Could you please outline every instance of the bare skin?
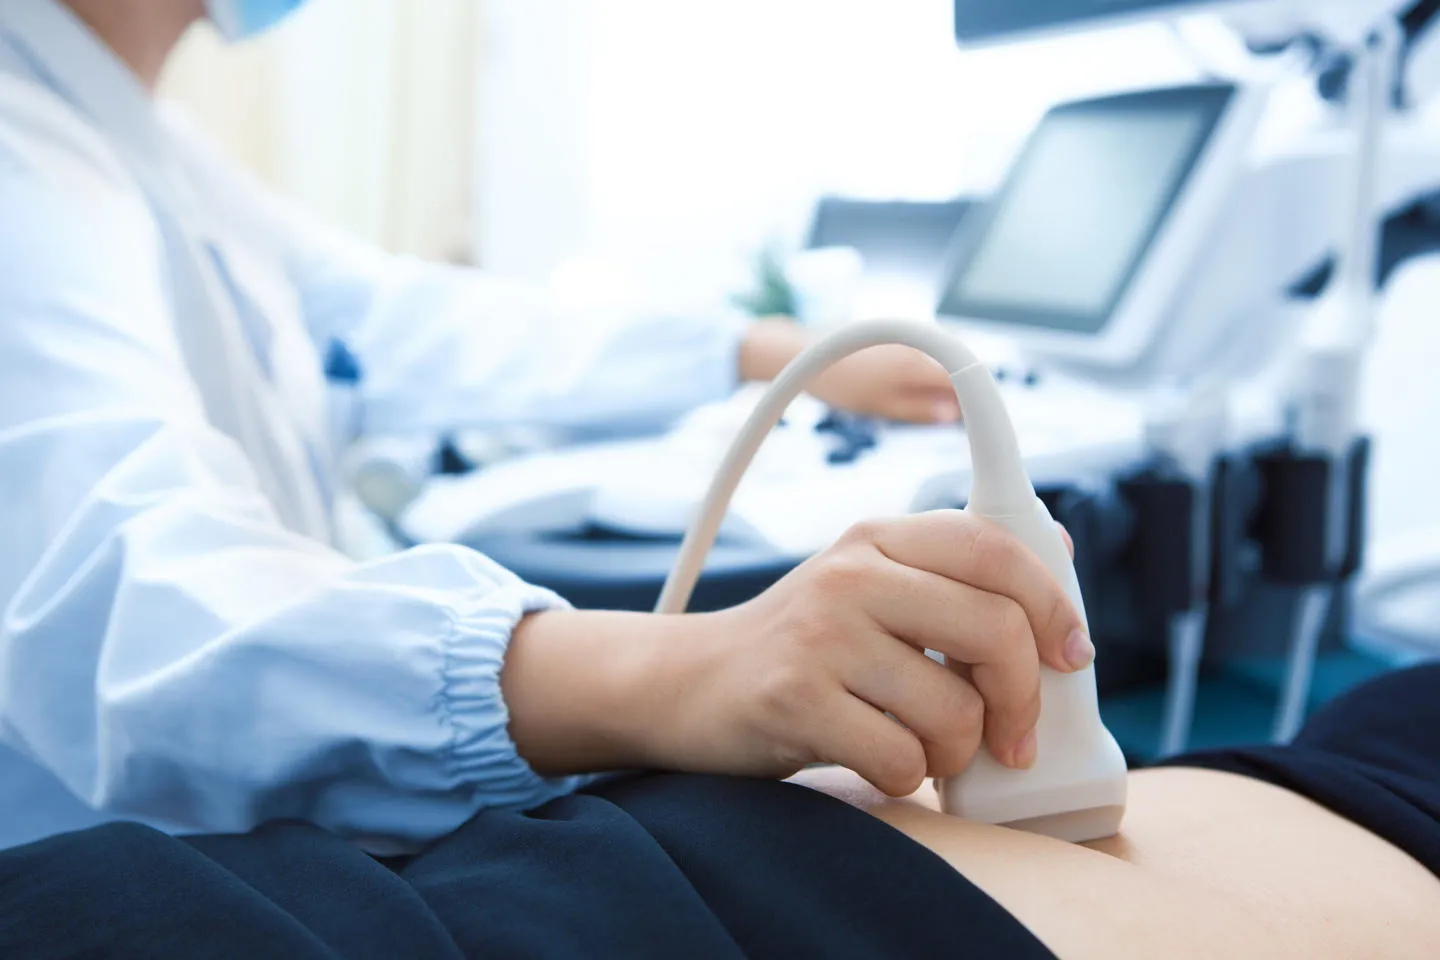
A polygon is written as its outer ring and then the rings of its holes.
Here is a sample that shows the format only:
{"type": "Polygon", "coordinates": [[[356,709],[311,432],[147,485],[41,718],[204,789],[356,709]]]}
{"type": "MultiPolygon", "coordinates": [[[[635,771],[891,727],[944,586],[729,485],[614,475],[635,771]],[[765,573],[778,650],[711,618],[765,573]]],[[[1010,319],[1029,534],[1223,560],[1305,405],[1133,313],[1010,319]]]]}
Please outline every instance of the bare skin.
{"type": "Polygon", "coordinates": [[[153,91],[176,45],[189,28],[205,16],[204,0],[62,0],[65,4],[101,38],[131,70],[146,89],[153,91]]]}
{"type": "Polygon", "coordinates": [[[1118,837],[1079,846],[992,826],[968,823],[940,814],[935,793],[928,784],[910,798],[893,800],[845,770],[814,768],[793,779],[870,812],[938,854],[1015,916],[1061,958],[1139,958],[1290,957],[1322,960],[1329,958],[1427,958],[1440,955],[1440,881],[1398,848],[1304,798],[1260,781],[1203,770],[1163,769],[1132,774],[1126,818],[1118,837]]]}
{"type": "MultiPolygon", "coordinates": [[[[834,365],[809,386],[810,393],[834,406],[887,419],[916,423],[951,423],[960,420],[961,410],[945,370],[927,356],[906,346],[878,346],[858,353],[834,365]]],[[[739,361],[742,380],[771,381],[811,341],[810,335],[787,320],[776,318],[753,324],[741,347],[739,361]]]]}

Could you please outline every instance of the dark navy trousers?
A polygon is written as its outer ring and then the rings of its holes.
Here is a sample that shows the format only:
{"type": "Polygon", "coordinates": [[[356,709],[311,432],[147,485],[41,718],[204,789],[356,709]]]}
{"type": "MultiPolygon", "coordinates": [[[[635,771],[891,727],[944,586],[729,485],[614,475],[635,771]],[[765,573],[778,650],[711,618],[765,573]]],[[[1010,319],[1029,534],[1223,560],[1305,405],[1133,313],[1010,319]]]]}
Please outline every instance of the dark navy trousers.
{"type": "Polygon", "coordinates": [[[1007,913],[938,857],[870,816],[808,789],[780,783],[704,776],[651,775],[607,783],[525,814],[487,811],[416,857],[382,863],[312,825],[277,822],[247,835],[176,839],[137,825],[115,824],[0,853],[0,957],[6,958],[341,958],[803,958],[1044,958],[1052,955],[1007,913]]]}

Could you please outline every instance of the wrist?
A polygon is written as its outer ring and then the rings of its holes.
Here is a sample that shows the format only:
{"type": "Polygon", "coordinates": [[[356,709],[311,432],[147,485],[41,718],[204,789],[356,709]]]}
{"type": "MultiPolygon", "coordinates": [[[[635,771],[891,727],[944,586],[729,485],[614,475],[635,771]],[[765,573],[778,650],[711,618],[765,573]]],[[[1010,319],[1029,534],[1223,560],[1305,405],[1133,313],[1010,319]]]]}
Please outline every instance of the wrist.
{"type": "Polygon", "coordinates": [[[756,321],[749,326],[741,342],[738,361],[741,382],[773,380],[809,344],[809,338],[803,329],[790,320],[782,318],[767,318],[756,321]]]}
{"type": "Polygon", "coordinates": [[[501,677],[502,689],[510,714],[510,732],[520,754],[539,774],[554,776],[612,770],[673,766],[671,743],[679,702],[688,683],[685,663],[694,651],[687,639],[703,617],[588,611],[553,611],[529,616],[516,627],[501,677]]]}

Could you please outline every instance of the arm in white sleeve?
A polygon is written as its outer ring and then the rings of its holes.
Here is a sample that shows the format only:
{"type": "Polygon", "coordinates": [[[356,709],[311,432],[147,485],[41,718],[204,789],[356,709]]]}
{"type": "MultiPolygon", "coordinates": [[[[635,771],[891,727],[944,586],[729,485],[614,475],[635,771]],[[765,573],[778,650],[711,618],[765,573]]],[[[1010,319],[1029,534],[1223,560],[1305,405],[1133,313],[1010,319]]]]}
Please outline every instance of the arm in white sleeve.
{"type": "Polygon", "coordinates": [[[178,320],[164,294],[160,238],[145,202],[105,162],[64,149],[38,149],[36,129],[10,141],[0,123],[0,487],[0,737],[101,812],[182,831],[242,831],[270,818],[304,818],[347,837],[385,837],[418,843],[442,835],[483,807],[529,807],[576,788],[578,779],[542,779],[517,755],[498,679],[511,631],[521,616],[562,603],[471,551],[428,547],[362,566],[282,528],[237,444],[209,427],[174,338],[174,322],[206,322],[203,313],[178,320]]]}
{"type": "Polygon", "coordinates": [[[708,314],[669,315],[651,310],[586,309],[569,306],[544,285],[495,277],[479,270],[392,256],[330,228],[261,187],[192,137],[190,144],[217,186],[211,192],[226,199],[240,217],[259,218],[267,244],[282,253],[286,271],[300,293],[308,328],[321,351],[338,339],[358,358],[361,370],[362,430],[373,433],[423,432],[463,427],[530,425],[588,430],[660,429],[698,405],[728,397],[737,385],[739,347],[746,321],[739,313],[719,308],[708,314]]]}
{"type": "Polygon", "coordinates": [[[378,433],[488,426],[530,425],[587,430],[642,430],[663,428],[697,406],[730,396],[738,383],[738,351],[745,324],[739,316],[721,311],[704,317],[568,309],[544,286],[492,277],[477,270],[393,258],[374,271],[359,270],[333,246],[316,246],[299,280],[307,315],[323,329],[335,330],[360,361],[363,428],[378,433]],[[368,308],[346,329],[346,314],[326,309],[327,298],[357,282],[369,290],[368,308]]]}

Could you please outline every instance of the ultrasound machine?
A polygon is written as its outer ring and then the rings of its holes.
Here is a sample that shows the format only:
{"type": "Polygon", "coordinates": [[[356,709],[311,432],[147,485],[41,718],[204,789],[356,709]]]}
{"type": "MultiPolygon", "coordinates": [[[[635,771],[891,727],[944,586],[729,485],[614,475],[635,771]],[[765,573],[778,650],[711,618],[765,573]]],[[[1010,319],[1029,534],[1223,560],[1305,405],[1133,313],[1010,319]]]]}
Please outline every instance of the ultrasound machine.
{"type": "MultiPolygon", "coordinates": [[[[1106,651],[1102,695],[1159,679],[1162,690],[1145,722],[1159,737],[1131,748],[1147,755],[1171,753],[1191,743],[1202,657],[1208,653],[1278,652],[1280,707],[1263,721],[1277,740],[1291,735],[1315,688],[1317,651],[1344,614],[1344,586],[1360,566],[1367,443],[1333,408],[1344,400],[1306,387],[1304,369],[1346,370],[1346,356],[1313,348],[1315,330],[1342,326],[1372,303],[1378,223],[1440,186],[1440,149],[1417,126],[1409,103],[1421,94],[1434,2],[1159,2],[1155,0],[956,0],[956,36],[963,49],[1148,17],[1206,14],[1245,40],[1252,67],[1242,76],[1102,96],[1055,106],[1037,124],[993,197],[943,206],[822,203],[810,243],[870,249],[873,269],[909,281],[929,277],[934,322],[957,327],[1000,378],[1035,485],[1072,532],[1098,644],[1106,651]],[[886,262],[872,251],[897,250],[908,217],[911,249],[933,252],[886,262]],[[1264,648],[1263,633],[1287,638],[1279,651],[1264,648]]],[[[399,521],[409,539],[471,542],[526,576],[584,601],[648,609],[721,454],[755,401],[744,391],[730,402],[697,412],[666,436],[546,452],[432,482],[399,521]]],[[[721,605],[763,588],[860,519],[964,504],[968,491],[967,446],[959,428],[881,425],[867,448],[839,459],[823,408],[802,400],[773,434],[737,493],[698,603],[721,605]]]]}

